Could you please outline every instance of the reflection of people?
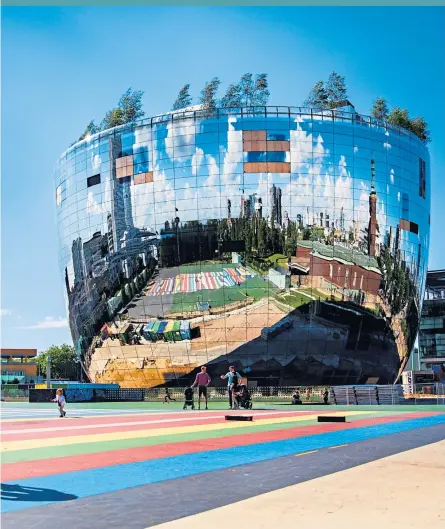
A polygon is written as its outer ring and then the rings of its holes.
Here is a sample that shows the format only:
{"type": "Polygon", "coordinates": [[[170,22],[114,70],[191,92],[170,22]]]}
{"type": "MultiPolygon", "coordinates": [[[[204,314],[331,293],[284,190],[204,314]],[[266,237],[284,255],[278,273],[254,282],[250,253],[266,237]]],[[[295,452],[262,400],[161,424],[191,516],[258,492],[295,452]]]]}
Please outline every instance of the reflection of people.
{"type": "Polygon", "coordinates": [[[208,403],[207,388],[211,381],[211,379],[207,372],[206,366],[201,366],[201,372],[197,374],[194,382],[191,388],[198,387],[198,409],[200,409],[201,400],[201,396],[204,396],[205,402],[205,409],[208,410],[208,403]]]}
{"type": "Polygon", "coordinates": [[[164,398],[164,403],[172,401],[176,402],[176,399],[172,398],[169,392],[169,390],[166,386],[165,390],[166,392],[164,398]]]}
{"type": "Polygon", "coordinates": [[[300,398],[300,394],[298,388],[297,388],[291,398],[292,398],[292,403],[293,405],[302,404],[302,402],[300,398]]]}
{"type": "Polygon", "coordinates": [[[56,392],[56,398],[51,400],[53,401],[51,402],[57,402],[58,407],[60,415],[60,419],[66,416],[66,412],[64,411],[65,403],[66,405],[66,400],[63,394],[63,390],[59,388],[56,392]]]}
{"type": "Polygon", "coordinates": [[[323,393],[323,398],[324,404],[328,405],[329,396],[329,392],[328,388],[325,388],[324,392],[323,393]]]}
{"type": "Polygon", "coordinates": [[[228,385],[229,405],[229,409],[232,409],[233,405],[233,391],[234,387],[233,384],[236,384],[235,389],[237,388],[239,379],[241,378],[240,373],[236,372],[234,366],[230,366],[229,371],[225,374],[227,375],[221,375],[221,379],[228,379],[228,385]]]}

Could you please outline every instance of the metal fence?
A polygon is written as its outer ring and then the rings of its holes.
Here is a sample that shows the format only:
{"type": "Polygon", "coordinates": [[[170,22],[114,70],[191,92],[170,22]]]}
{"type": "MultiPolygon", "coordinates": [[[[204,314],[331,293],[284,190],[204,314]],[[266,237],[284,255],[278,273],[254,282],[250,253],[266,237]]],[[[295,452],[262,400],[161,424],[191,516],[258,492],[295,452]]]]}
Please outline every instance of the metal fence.
{"type": "MultiPolygon", "coordinates": [[[[439,383],[431,384],[403,385],[384,385],[313,387],[284,387],[270,386],[249,388],[253,401],[260,402],[282,404],[291,403],[292,397],[297,390],[302,404],[323,404],[325,389],[329,390],[328,403],[336,405],[399,405],[403,404],[430,405],[445,405],[445,384],[439,383]]],[[[123,388],[115,389],[65,388],[64,393],[68,402],[164,402],[167,393],[165,388],[123,388]]],[[[2,400],[9,400],[39,402],[48,402],[55,394],[55,389],[33,389],[27,390],[9,389],[2,389],[2,400]]],[[[208,397],[210,401],[225,401],[228,397],[227,387],[208,387],[208,397]]],[[[168,388],[169,397],[178,401],[183,401],[185,387],[168,388]]]]}
{"type": "Polygon", "coordinates": [[[1,401],[7,401],[9,400],[18,402],[21,401],[27,402],[29,398],[29,389],[5,388],[1,388],[1,401]]]}

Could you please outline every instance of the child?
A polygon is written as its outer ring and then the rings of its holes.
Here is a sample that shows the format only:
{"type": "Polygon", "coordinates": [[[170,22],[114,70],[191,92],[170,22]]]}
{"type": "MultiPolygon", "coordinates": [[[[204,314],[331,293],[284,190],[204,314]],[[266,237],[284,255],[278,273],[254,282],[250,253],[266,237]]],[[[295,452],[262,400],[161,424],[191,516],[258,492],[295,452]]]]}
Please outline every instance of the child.
{"type": "Polygon", "coordinates": [[[169,392],[169,389],[167,388],[165,388],[166,393],[164,397],[164,403],[168,403],[168,402],[172,401],[176,402],[176,399],[172,398],[169,392]]]}
{"type": "Polygon", "coordinates": [[[64,411],[64,407],[66,403],[66,400],[63,394],[63,390],[61,389],[57,389],[56,394],[56,398],[51,401],[53,402],[57,402],[60,415],[60,419],[66,416],[66,412],[64,411]]]}

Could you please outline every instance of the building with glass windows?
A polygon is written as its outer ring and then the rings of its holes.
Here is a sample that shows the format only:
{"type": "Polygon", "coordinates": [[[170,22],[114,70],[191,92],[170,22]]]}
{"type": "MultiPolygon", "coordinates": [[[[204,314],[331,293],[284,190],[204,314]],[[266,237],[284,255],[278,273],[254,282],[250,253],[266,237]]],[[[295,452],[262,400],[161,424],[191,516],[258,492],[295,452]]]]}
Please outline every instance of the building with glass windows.
{"type": "Polygon", "coordinates": [[[432,369],[437,374],[440,379],[445,380],[445,270],[438,270],[427,272],[426,287],[420,322],[419,345],[421,361],[425,368],[432,369]]]}
{"type": "Polygon", "coordinates": [[[403,370],[416,337],[426,277],[429,237],[430,190],[429,157],[425,144],[413,134],[356,113],[352,106],[326,111],[289,107],[259,107],[208,111],[194,107],[107,130],[74,144],[57,160],[55,175],[60,248],[60,266],[64,281],[71,331],[75,345],[92,382],[117,382],[123,387],[152,387],[164,384],[185,385],[205,363],[215,384],[223,383],[218,376],[232,364],[253,383],[264,385],[379,383],[393,383],[403,370]]]}
{"type": "Polygon", "coordinates": [[[37,362],[36,364],[37,353],[37,349],[0,349],[0,354],[2,367],[1,372],[1,380],[2,384],[15,383],[35,382],[37,377],[37,362]]]}

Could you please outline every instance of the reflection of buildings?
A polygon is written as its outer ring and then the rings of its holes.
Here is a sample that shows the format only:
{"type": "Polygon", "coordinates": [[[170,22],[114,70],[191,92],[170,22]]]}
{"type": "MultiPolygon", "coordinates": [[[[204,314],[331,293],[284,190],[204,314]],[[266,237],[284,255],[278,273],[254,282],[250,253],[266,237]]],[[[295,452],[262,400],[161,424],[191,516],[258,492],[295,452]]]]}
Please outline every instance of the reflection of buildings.
{"type": "Polygon", "coordinates": [[[289,268],[293,274],[299,276],[298,284],[317,289],[328,295],[334,295],[345,300],[350,300],[362,305],[375,305],[381,282],[381,275],[376,260],[369,261],[368,256],[341,246],[330,246],[314,241],[300,241],[297,246],[296,256],[292,258],[289,268]]]}
{"type": "Polygon", "coordinates": [[[72,248],[72,254],[74,273],[74,284],[80,283],[84,280],[85,276],[84,263],[82,241],[80,237],[73,241],[72,248]]]}
{"type": "Polygon", "coordinates": [[[374,180],[375,176],[375,168],[374,161],[372,158],[371,163],[371,169],[372,175],[371,192],[369,196],[369,215],[370,215],[368,227],[368,253],[370,256],[374,256],[378,255],[377,245],[378,233],[379,229],[377,219],[377,197],[375,189],[375,184],[374,180]]]}
{"type": "MultiPolygon", "coordinates": [[[[80,336],[86,349],[102,323],[118,316],[132,317],[131,300],[144,316],[158,314],[153,305],[158,304],[167,315],[173,305],[195,307],[195,298],[187,303],[161,293],[156,299],[138,295],[157,265],[157,281],[176,281],[174,267],[181,264],[217,266],[232,262],[231,252],[240,255],[236,263],[255,270],[255,287],[236,293],[241,303],[257,303],[255,296],[273,298],[277,292],[264,288],[275,254],[281,264],[294,254],[290,267],[299,277],[303,290],[289,297],[334,298],[324,307],[311,306],[313,319],[301,322],[301,332],[308,328],[306,340],[300,342],[290,330],[279,347],[275,342],[251,346],[245,335],[252,331],[241,316],[237,323],[247,356],[244,365],[254,365],[254,373],[272,371],[283,381],[289,372],[299,381],[323,379],[355,383],[363,372],[377,371],[382,359],[389,361],[385,377],[394,372],[393,342],[397,341],[398,353],[395,362],[407,354],[417,323],[405,315],[412,297],[422,290],[428,239],[428,153],[420,141],[389,127],[382,129],[371,120],[361,119],[347,101],[341,107],[327,113],[328,120],[313,118],[294,109],[265,109],[260,116],[246,114],[215,113],[210,120],[203,113],[155,119],[106,131],[68,150],[59,161],[56,177],[56,201],[60,225],[61,259],[69,301],[70,323],[75,343],[80,336]],[[357,342],[356,352],[342,353],[354,343],[353,332],[342,329],[350,311],[367,312],[367,330],[357,342]],[[374,181],[374,175],[391,174],[392,159],[384,145],[391,140],[386,133],[395,137],[393,155],[398,147],[401,170],[384,193],[374,181]],[[371,166],[372,182],[369,196],[362,203],[361,169],[371,166]],[[230,156],[219,156],[225,150],[229,151],[234,140],[234,152],[243,153],[243,163],[228,163],[230,156]],[[392,337],[377,315],[379,296],[390,324],[392,337]],[[71,207],[81,195],[82,201],[92,194],[99,207],[85,209],[83,202],[71,207]],[[337,181],[335,174],[340,156],[349,174],[337,181]],[[205,163],[192,169],[196,147],[202,150],[205,163]],[[371,341],[369,363],[363,368],[366,345],[364,335],[371,341]],[[87,195],[78,192],[82,178],[86,179],[87,195]],[[397,271],[389,278],[384,272],[386,264],[397,271]],[[97,156],[103,160],[89,168],[88,161],[97,156]],[[73,210],[84,213],[85,218],[72,219],[73,210]],[[371,161],[368,148],[371,142],[376,161],[371,161]],[[170,216],[176,204],[180,210],[174,220],[170,216]],[[186,191],[204,183],[211,188],[186,191]],[[73,233],[76,219],[83,228],[73,233]],[[225,133],[228,129],[238,132],[232,137],[225,133]],[[315,143],[322,154],[314,156],[315,143]],[[222,218],[210,218],[217,210],[222,218]],[[411,271],[411,283],[406,276],[406,269],[411,271]],[[341,121],[338,128],[332,124],[337,118],[341,121]],[[207,199],[197,202],[201,193],[207,199]],[[372,325],[379,327],[373,336],[372,325]]],[[[236,349],[221,340],[215,353],[204,339],[199,354],[203,361],[236,349]]],[[[265,301],[259,313],[267,326],[270,318],[270,303],[265,301]]],[[[187,374],[189,351],[185,352],[176,371],[187,374]]],[[[226,309],[226,297],[213,300],[221,315],[226,309]]],[[[123,368],[130,370],[124,352],[117,349],[123,368]]],[[[141,366],[148,365],[137,349],[133,350],[141,366]]],[[[229,325],[223,340],[230,340],[234,327],[229,325]]],[[[221,362],[231,362],[227,355],[221,362]]]]}
{"type": "Polygon", "coordinates": [[[433,368],[440,377],[445,377],[445,274],[445,270],[428,272],[426,285],[425,296],[423,303],[422,314],[420,322],[419,345],[421,360],[424,366],[429,369],[433,368]]]}
{"type": "Polygon", "coordinates": [[[280,187],[277,188],[274,183],[270,189],[270,220],[272,224],[280,226],[282,225],[282,191],[280,187]]]}

